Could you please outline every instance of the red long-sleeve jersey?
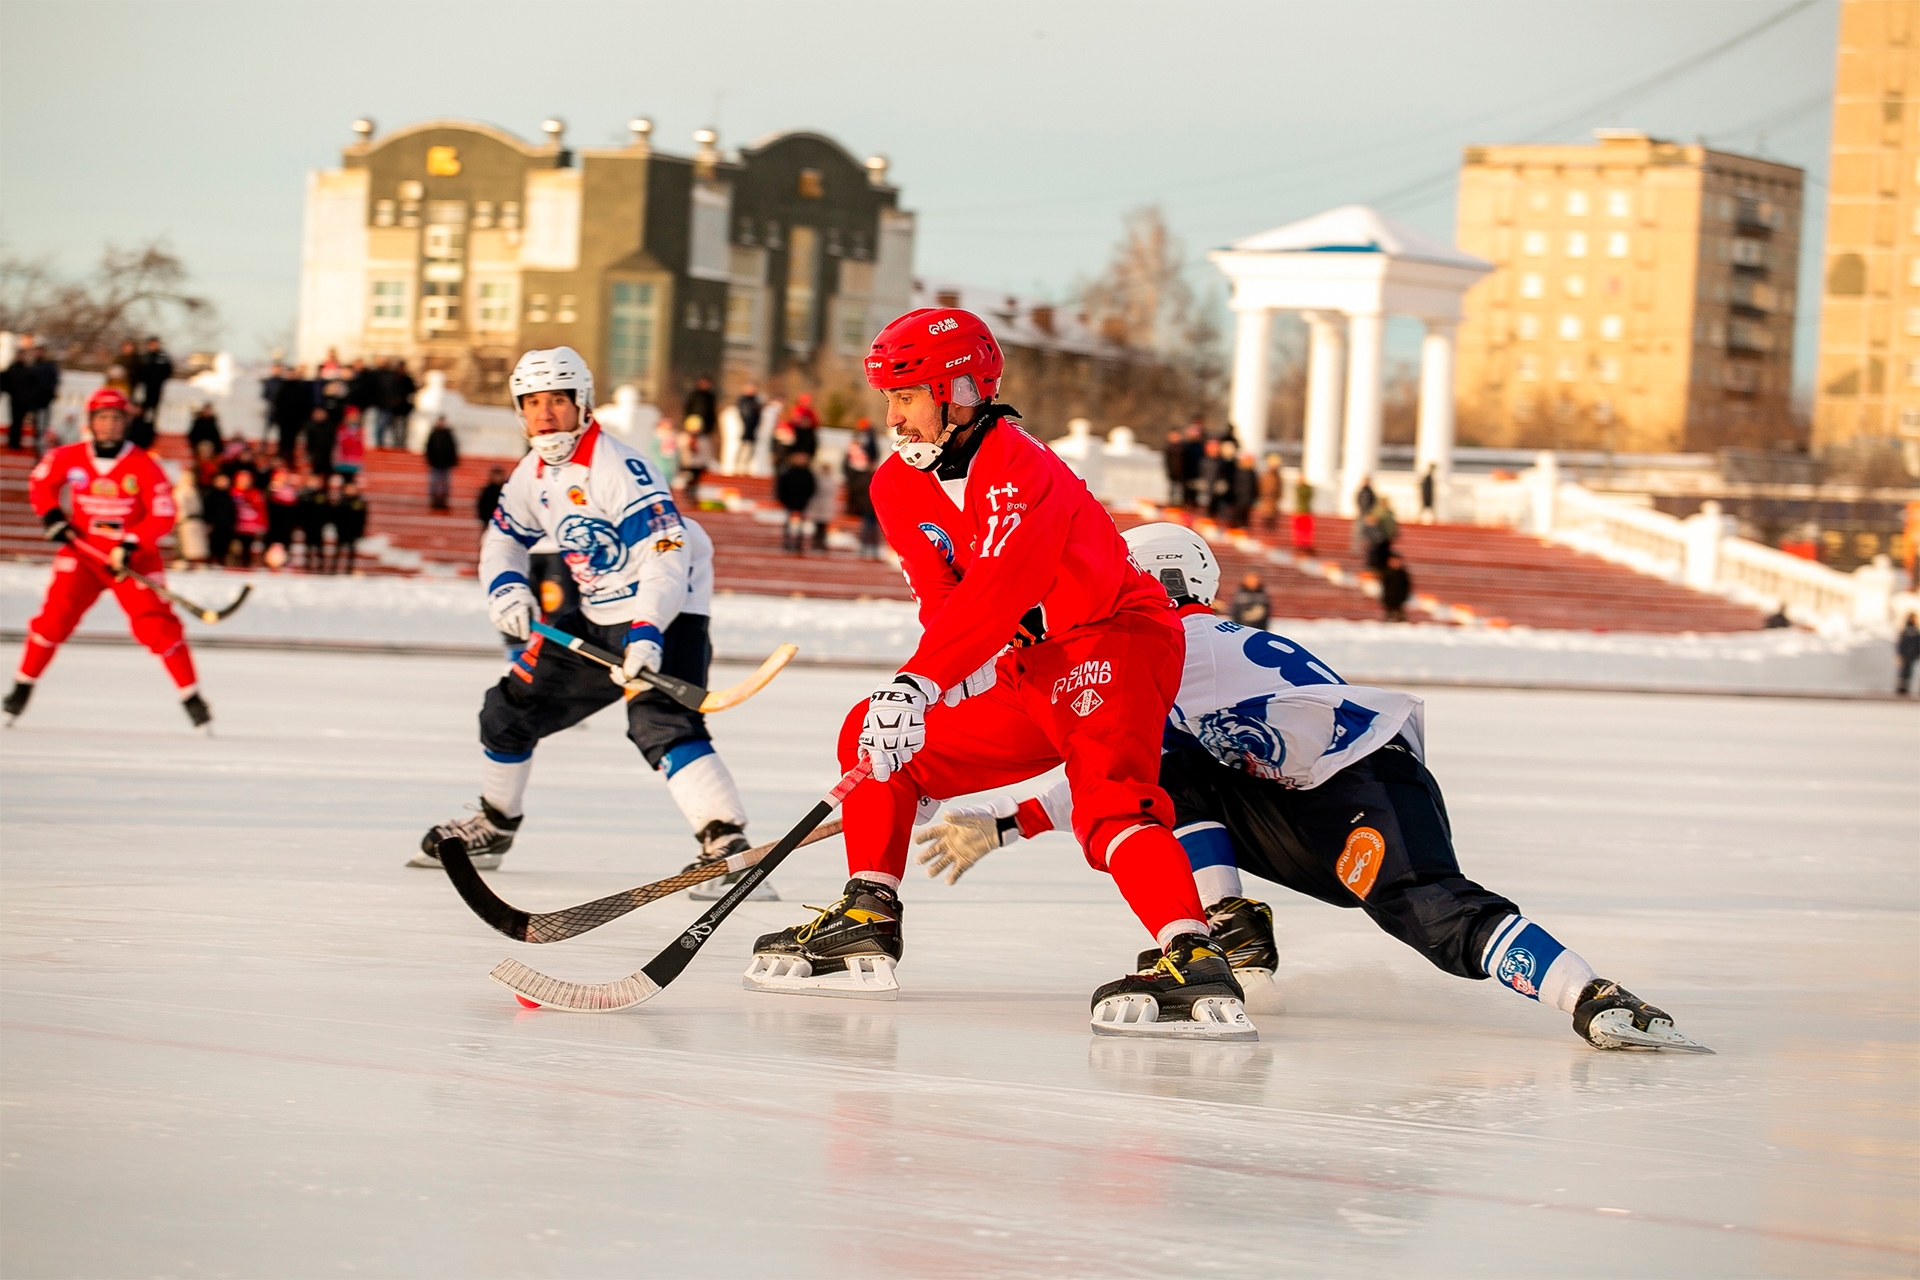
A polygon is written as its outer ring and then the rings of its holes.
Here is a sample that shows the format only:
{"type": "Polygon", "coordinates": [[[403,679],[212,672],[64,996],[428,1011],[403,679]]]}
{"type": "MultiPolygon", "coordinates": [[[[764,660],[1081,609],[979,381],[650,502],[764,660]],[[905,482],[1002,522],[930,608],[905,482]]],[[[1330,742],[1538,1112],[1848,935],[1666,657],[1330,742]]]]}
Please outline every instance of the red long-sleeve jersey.
{"type": "Polygon", "coordinates": [[[1113,520],[1081,480],[1052,451],[1005,417],[988,427],[964,479],[944,482],[891,456],[875,472],[870,487],[875,512],[919,602],[923,636],[913,655],[901,668],[948,688],[976,670],[1019,633],[1034,640],[1131,611],[1164,616],[1176,626],[1165,592],[1135,566],[1113,520]],[[1038,619],[1022,622],[1037,607],[1038,619]]]}
{"type": "Polygon", "coordinates": [[[45,454],[29,475],[29,501],[36,515],[43,518],[58,506],[61,488],[71,488],[70,521],[76,532],[103,551],[128,537],[137,538],[142,547],[151,548],[175,526],[176,510],[169,480],[152,456],[136,445],[126,444],[108,470],[97,469],[91,443],[83,441],[58,448],[45,454]]]}

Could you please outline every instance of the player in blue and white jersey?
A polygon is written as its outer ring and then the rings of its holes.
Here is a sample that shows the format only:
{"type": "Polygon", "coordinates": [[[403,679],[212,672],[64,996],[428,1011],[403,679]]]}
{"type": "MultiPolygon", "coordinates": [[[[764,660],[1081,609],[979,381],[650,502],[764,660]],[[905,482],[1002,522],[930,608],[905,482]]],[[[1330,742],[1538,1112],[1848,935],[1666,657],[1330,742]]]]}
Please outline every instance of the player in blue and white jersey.
{"type": "MultiPolygon", "coordinates": [[[[493,624],[503,635],[529,641],[485,699],[480,718],[483,781],[479,813],[432,827],[410,865],[438,867],[438,842],[451,837],[463,840],[477,868],[496,868],[523,821],[523,800],[537,743],[621,699],[627,684],[649,669],[705,686],[711,655],[708,627],[713,585],[712,546],[703,528],[680,513],[665,481],[644,456],[603,432],[593,419],[592,374],[570,347],[528,351],[513,370],[509,387],[532,449],[510,475],[483,538],[479,569],[493,624]],[[578,602],[546,619],[548,624],[624,657],[623,669],[610,673],[569,653],[545,651],[540,636],[528,638],[540,605],[528,580],[530,550],[545,538],[558,548],[577,588],[578,602]]],[[[627,699],[628,736],[653,768],[665,774],[668,791],[692,825],[704,861],[746,850],[745,813],[733,779],[712,745],[703,716],[650,689],[627,699]]]]}
{"type": "MultiPolygon", "coordinates": [[[[1178,608],[1187,642],[1182,682],[1165,731],[1159,781],[1174,803],[1176,836],[1186,848],[1214,938],[1241,976],[1270,976],[1278,960],[1270,907],[1243,896],[1242,869],[1335,906],[1363,909],[1381,928],[1446,972],[1471,979],[1493,977],[1520,994],[1573,1015],[1574,1030],[1597,1048],[1703,1048],[1675,1030],[1670,1016],[1596,974],[1586,960],[1522,914],[1518,905],[1461,874],[1439,785],[1425,765],[1424,702],[1406,693],[1346,684],[1333,669],[1291,639],[1222,619],[1211,610],[1220,568],[1205,540],[1181,525],[1150,523],[1124,534],[1137,564],[1161,581],[1178,608]]],[[[1038,798],[950,809],[915,837],[931,875],[946,871],[951,882],[992,849],[1045,830],[1071,830],[1072,795],[1064,781],[1038,798]]]]}

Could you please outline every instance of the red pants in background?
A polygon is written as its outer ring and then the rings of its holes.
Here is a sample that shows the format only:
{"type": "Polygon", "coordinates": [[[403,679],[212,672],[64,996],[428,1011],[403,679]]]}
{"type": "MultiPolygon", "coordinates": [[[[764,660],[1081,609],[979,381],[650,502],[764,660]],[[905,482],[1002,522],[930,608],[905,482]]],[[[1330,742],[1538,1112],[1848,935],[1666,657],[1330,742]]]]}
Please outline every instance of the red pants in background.
{"type": "MultiPolygon", "coordinates": [[[[130,577],[115,581],[107,567],[71,548],[61,548],[54,561],[52,579],[40,613],[30,622],[17,677],[22,682],[34,682],[50,663],[58,646],[66,640],[103,591],[111,590],[130,620],[132,636],[162,660],[172,680],[184,692],[195,686],[197,677],[181,623],[169,603],[130,577]]],[[[163,562],[157,548],[142,548],[128,561],[131,568],[157,581],[163,580],[163,562]]]]}
{"type": "MultiPolygon", "coordinates": [[[[1170,616],[1125,614],[1001,656],[993,688],[952,708],[937,703],[927,713],[927,746],[885,782],[864,780],[845,799],[844,822],[850,876],[872,871],[899,879],[905,872],[911,830],[921,796],[942,799],[1019,783],[1064,762],[1073,795],[1074,833],[1093,868],[1107,871],[1149,932],[1157,936],[1170,922],[1206,920],[1185,852],[1171,834],[1172,804],[1157,782],[1163,727],[1181,678],[1186,640],[1170,616]]],[[[841,769],[856,764],[866,702],[849,712],[839,739],[841,769]]]]}

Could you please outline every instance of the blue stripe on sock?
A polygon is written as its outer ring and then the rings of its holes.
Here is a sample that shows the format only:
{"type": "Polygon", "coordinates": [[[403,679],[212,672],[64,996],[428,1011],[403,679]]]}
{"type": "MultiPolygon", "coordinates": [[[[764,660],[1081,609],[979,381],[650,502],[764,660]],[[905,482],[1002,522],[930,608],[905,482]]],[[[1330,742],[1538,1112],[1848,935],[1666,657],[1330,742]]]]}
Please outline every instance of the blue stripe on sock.
{"type": "Polygon", "coordinates": [[[507,764],[514,764],[523,763],[530,760],[533,754],[532,750],[517,753],[497,751],[483,748],[483,752],[488,759],[496,763],[507,764]]]}
{"type": "Polygon", "coordinates": [[[636,622],[631,627],[625,638],[625,643],[630,645],[640,640],[649,640],[656,644],[663,644],[663,637],[661,631],[651,623],[641,622],[636,622]]]}
{"type": "Polygon", "coordinates": [[[530,587],[529,581],[525,575],[516,571],[508,570],[501,573],[495,577],[489,585],[488,592],[490,594],[507,585],[517,584],[530,587]]]}
{"type": "Polygon", "coordinates": [[[680,769],[698,759],[715,753],[711,741],[702,739],[683,742],[668,749],[664,754],[659,767],[664,771],[669,779],[680,769]]]}
{"type": "Polygon", "coordinates": [[[1502,983],[1531,999],[1539,1000],[1538,986],[1553,963],[1566,948],[1536,924],[1527,922],[1516,938],[1509,943],[1492,976],[1502,983]]]}
{"type": "Polygon", "coordinates": [[[1215,822],[1202,822],[1175,829],[1175,835],[1187,853],[1191,868],[1197,870],[1205,867],[1237,865],[1230,837],[1222,824],[1215,822]]]}

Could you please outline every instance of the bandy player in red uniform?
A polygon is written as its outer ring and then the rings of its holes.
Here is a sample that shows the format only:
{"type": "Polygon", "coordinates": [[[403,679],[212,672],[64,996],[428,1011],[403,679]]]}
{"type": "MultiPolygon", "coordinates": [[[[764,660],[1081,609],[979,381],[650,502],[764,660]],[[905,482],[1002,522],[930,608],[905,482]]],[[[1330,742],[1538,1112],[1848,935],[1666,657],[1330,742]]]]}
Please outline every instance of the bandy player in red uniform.
{"type": "Polygon", "coordinates": [[[1093,999],[1096,1032],[1246,1039],[1255,1035],[1225,955],[1212,941],[1186,855],[1173,836],[1171,803],[1157,782],[1161,729],[1181,677],[1185,640],[1161,587],[1136,567],[1113,521],[1076,475],[1017,424],[1012,408],[993,403],[1004,361],[987,325],[969,311],[920,309],[893,321],[876,338],[866,364],[869,383],[887,395],[887,422],[902,444],[875,472],[870,491],[877,516],[919,602],[923,639],[899,674],[851,711],[840,734],[840,767],[868,759],[873,773],[845,798],[845,835],[851,878],[841,899],[809,923],[759,938],[745,985],[765,991],[881,998],[896,995],[904,910],[897,893],[920,803],[1011,783],[1063,763],[1074,788],[1074,831],[1092,867],[1108,872],[1163,953],[1154,968],[1100,987],[1093,999]]]}
{"type": "Polygon", "coordinates": [[[164,575],[158,540],[174,528],[176,512],[169,480],[152,456],[125,439],[132,406],[117,388],[101,388],[88,400],[88,439],[45,454],[29,476],[29,501],[45,526],[47,538],[61,545],[42,610],[29,624],[16,682],[0,707],[11,720],[24,711],[39,676],[100,594],[110,589],[130,619],[132,635],[160,658],[180,692],[183,707],[196,728],[210,724],[211,712],[198,691],[194,665],[180,621],[167,601],[117,570],[128,568],[157,580],[164,575]],[[71,516],[58,504],[62,487],[71,490],[71,516]],[[80,541],[100,554],[96,557],[69,545],[80,541]]]}

